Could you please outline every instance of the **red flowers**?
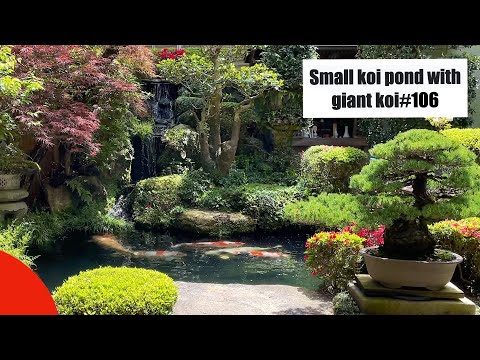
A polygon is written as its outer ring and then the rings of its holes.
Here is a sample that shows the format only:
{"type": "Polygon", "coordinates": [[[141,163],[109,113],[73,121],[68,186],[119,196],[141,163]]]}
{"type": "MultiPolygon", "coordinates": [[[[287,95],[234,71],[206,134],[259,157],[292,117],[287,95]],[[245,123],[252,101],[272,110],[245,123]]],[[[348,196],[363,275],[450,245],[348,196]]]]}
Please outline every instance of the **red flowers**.
{"type": "Polygon", "coordinates": [[[182,49],[178,49],[176,50],[170,51],[166,48],[165,48],[158,52],[158,56],[160,60],[172,59],[175,60],[185,55],[186,51],[182,49]]]}
{"type": "Polygon", "coordinates": [[[358,231],[354,231],[353,228],[358,224],[352,223],[343,229],[343,231],[357,234],[359,236],[366,239],[364,245],[368,247],[373,246],[378,246],[384,243],[383,235],[384,237],[385,225],[380,226],[377,230],[373,230],[368,228],[364,228],[358,231]]]}
{"type": "Polygon", "coordinates": [[[312,276],[316,276],[317,275],[317,271],[316,270],[312,270],[314,271],[311,271],[312,276]]]}
{"type": "Polygon", "coordinates": [[[146,209],[148,209],[152,208],[151,204],[147,204],[146,207],[146,209]]]}

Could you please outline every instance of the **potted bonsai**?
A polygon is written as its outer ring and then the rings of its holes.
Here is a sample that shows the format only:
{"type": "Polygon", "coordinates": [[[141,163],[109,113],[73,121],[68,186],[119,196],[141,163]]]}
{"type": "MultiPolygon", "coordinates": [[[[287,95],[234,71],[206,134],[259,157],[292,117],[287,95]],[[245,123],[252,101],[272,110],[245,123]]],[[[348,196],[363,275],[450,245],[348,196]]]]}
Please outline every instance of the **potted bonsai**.
{"type": "Polygon", "coordinates": [[[40,169],[38,164],[35,162],[30,160],[26,154],[12,144],[7,145],[5,141],[0,141],[0,190],[14,190],[20,188],[21,175],[31,174],[40,169]]]}
{"type": "Polygon", "coordinates": [[[375,222],[385,222],[384,244],[379,247],[368,247],[361,250],[369,275],[376,281],[389,288],[398,288],[403,286],[422,287],[433,290],[442,288],[451,280],[457,264],[463,260],[458,254],[436,248],[436,244],[427,227],[429,222],[446,219],[469,216],[469,203],[473,198],[475,189],[479,189],[480,179],[480,168],[475,161],[475,154],[455,141],[450,139],[435,131],[420,129],[413,129],[400,134],[386,143],[377,145],[371,150],[371,154],[377,159],[364,167],[361,172],[351,178],[350,187],[373,196],[375,205],[367,217],[376,217],[375,222]]]}

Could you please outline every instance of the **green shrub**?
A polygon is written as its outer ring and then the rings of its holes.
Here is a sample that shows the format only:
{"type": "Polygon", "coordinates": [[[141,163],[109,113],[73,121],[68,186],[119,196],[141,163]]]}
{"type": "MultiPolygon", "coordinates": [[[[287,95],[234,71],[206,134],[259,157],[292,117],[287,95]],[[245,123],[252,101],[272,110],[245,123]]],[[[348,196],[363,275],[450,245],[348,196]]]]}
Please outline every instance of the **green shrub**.
{"type": "Polygon", "coordinates": [[[2,229],[0,227],[0,250],[16,258],[21,261],[26,265],[30,267],[34,266],[34,262],[35,257],[27,255],[27,249],[29,244],[31,240],[32,234],[27,228],[19,226],[15,224],[11,224],[2,229]]]}
{"type": "Polygon", "coordinates": [[[169,226],[174,219],[181,203],[179,193],[182,181],[182,176],[178,175],[169,175],[160,177],[146,179],[138,182],[133,193],[133,218],[135,222],[151,227],[164,227],[169,226]]]}
{"type": "Polygon", "coordinates": [[[352,297],[348,292],[340,292],[334,296],[333,301],[332,299],[333,305],[333,309],[334,315],[363,315],[355,301],[352,297]]]}
{"type": "Polygon", "coordinates": [[[257,223],[257,228],[268,231],[274,230],[278,229],[287,224],[283,214],[283,209],[285,204],[297,200],[301,197],[301,193],[294,187],[289,187],[264,184],[250,184],[237,189],[241,194],[240,198],[237,204],[239,210],[255,219],[257,223]]]}
{"type": "Polygon", "coordinates": [[[358,200],[358,196],[350,194],[332,194],[322,193],[315,197],[311,197],[307,200],[300,201],[286,204],[284,208],[284,215],[285,219],[291,222],[303,225],[314,226],[321,228],[340,229],[348,225],[353,221],[359,222],[362,212],[362,206],[358,200]]]}
{"type": "Polygon", "coordinates": [[[462,269],[462,273],[478,287],[480,279],[480,218],[474,217],[457,221],[453,220],[447,220],[435,223],[429,226],[429,230],[440,247],[450,250],[462,256],[465,260],[461,263],[462,269]]]}
{"type": "Polygon", "coordinates": [[[116,218],[108,214],[108,211],[102,203],[93,203],[83,208],[53,213],[47,212],[34,212],[30,213],[17,224],[20,231],[31,233],[29,245],[33,245],[42,250],[47,250],[53,246],[56,242],[64,239],[69,233],[78,232],[83,232],[87,234],[117,233],[127,233],[133,230],[133,224],[123,219],[116,218]]]}
{"type": "Polygon", "coordinates": [[[121,268],[108,267],[98,268],[98,269],[83,271],[77,275],[69,277],[63,284],[55,289],[53,295],[59,314],[66,315],[166,315],[172,312],[178,296],[178,290],[172,279],[165,274],[154,270],[120,267],[121,268]]]}
{"type": "Polygon", "coordinates": [[[200,199],[209,189],[213,187],[209,174],[201,169],[192,169],[185,172],[179,190],[179,194],[181,201],[187,205],[197,206],[200,199]]]}
{"type": "Polygon", "coordinates": [[[235,188],[227,187],[215,187],[203,193],[199,198],[197,204],[202,208],[213,210],[226,211],[231,211],[236,206],[232,206],[233,203],[232,198],[237,194],[237,190],[235,188]]]}
{"type": "Polygon", "coordinates": [[[321,232],[314,235],[306,241],[306,245],[305,258],[306,266],[312,271],[312,275],[321,277],[325,282],[329,291],[333,292],[346,289],[349,281],[353,280],[361,259],[359,252],[362,247],[365,239],[355,234],[348,232],[321,232]]]}
{"type": "Polygon", "coordinates": [[[286,224],[283,214],[283,207],[289,202],[297,200],[303,195],[294,187],[290,187],[267,184],[249,184],[236,187],[219,187],[211,189],[203,194],[198,201],[198,205],[203,208],[214,210],[229,211],[239,211],[255,219],[257,224],[258,229],[269,231],[278,229],[286,224]]]}
{"type": "Polygon", "coordinates": [[[451,139],[455,140],[459,142],[477,155],[477,163],[480,163],[480,157],[479,159],[480,151],[480,129],[476,128],[458,129],[460,128],[453,128],[451,129],[444,130],[440,132],[445,136],[451,139]]]}
{"type": "Polygon", "coordinates": [[[306,150],[303,156],[301,164],[301,179],[300,183],[314,194],[325,192],[347,192],[349,187],[349,180],[352,175],[359,173],[363,166],[368,163],[369,157],[364,151],[351,147],[319,146],[313,146],[306,150]]]}

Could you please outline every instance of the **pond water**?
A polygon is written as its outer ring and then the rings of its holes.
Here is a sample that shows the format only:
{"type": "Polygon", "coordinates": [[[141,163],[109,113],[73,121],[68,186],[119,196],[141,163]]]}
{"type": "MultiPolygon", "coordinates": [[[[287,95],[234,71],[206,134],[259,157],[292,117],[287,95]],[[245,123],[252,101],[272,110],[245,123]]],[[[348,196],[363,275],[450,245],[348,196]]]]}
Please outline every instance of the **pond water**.
{"type": "Polygon", "coordinates": [[[282,245],[269,251],[285,253],[289,257],[267,258],[252,256],[247,254],[233,255],[228,258],[207,254],[205,249],[199,249],[191,250],[172,248],[173,245],[186,242],[205,241],[218,241],[219,239],[210,238],[194,239],[182,236],[173,236],[147,232],[138,232],[127,239],[119,237],[119,241],[127,248],[135,251],[150,250],[172,250],[184,252],[186,256],[168,260],[156,257],[136,257],[107,248],[103,247],[92,241],[90,236],[73,236],[65,240],[60,252],[39,257],[35,262],[37,266],[36,272],[51,291],[56,287],[62,284],[65,279],[84,270],[96,268],[102,266],[122,266],[146,268],[160,271],[167,274],[177,281],[213,283],[270,284],[289,285],[312,289],[317,289],[320,284],[320,280],[312,276],[305,266],[303,259],[305,248],[306,235],[256,236],[234,238],[227,240],[245,242],[243,246],[269,248],[282,245]]]}

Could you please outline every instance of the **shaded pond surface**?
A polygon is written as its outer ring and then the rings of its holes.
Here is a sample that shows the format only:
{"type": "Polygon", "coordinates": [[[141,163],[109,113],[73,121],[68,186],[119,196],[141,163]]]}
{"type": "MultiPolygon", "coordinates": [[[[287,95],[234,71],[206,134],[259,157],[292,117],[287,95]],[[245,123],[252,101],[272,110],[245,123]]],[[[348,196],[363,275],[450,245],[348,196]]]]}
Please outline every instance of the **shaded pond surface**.
{"type": "Polygon", "coordinates": [[[135,257],[102,247],[91,241],[91,236],[77,235],[66,239],[60,251],[54,254],[42,255],[35,262],[37,266],[36,271],[51,292],[70,276],[77,274],[81,271],[102,266],[123,266],[154,269],[165,273],[178,281],[213,283],[260,284],[290,285],[311,289],[317,289],[321,282],[309,273],[304,264],[304,257],[306,235],[242,236],[227,240],[245,242],[244,246],[261,247],[283,246],[270,251],[279,251],[289,255],[289,257],[273,258],[266,258],[250,256],[245,254],[235,255],[227,259],[223,259],[218,256],[205,254],[205,249],[188,250],[180,249],[171,249],[173,245],[186,242],[207,241],[216,241],[220,239],[212,238],[195,239],[184,236],[175,236],[146,232],[138,232],[127,239],[119,237],[119,241],[127,248],[135,251],[148,250],[175,250],[185,252],[186,256],[168,261],[162,258],[150,257],[135,257]]]}

